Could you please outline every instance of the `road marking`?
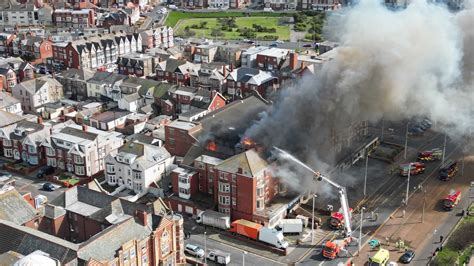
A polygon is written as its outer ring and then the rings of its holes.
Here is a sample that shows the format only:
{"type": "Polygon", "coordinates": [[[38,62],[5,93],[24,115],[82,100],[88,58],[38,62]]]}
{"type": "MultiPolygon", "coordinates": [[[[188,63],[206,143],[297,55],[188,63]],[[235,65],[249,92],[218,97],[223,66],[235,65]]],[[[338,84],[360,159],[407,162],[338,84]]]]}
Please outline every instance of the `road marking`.
{"type": "Polygon", "coordinates": [[[321,261],[319,265],[323,265],[325,262],[326,261],[322,261],[322,263],[321,261]]]}

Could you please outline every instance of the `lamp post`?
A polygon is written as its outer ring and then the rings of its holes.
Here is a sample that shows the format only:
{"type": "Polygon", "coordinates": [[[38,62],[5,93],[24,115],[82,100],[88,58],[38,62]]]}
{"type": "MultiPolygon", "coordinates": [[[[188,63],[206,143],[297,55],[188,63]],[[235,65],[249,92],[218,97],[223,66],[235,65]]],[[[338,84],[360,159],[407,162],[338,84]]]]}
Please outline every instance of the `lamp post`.
{"type": "Polygon", "coordinates": [[[447,141],[447,134],[445,134],[444,143],[443,149],[442,160],[442,164],[444,164],[445,160],[446,147],[447,141]]]}
{"type": "Polygon", "coordinates": [[[314,225],[315,219],[314,215],[315,203],[315,198],[318,196],[315,194],[313,194],[312,199],[312,216],[311,233],[311,244],[314,244],[314,225]]]}
{"type": "Polygon", "coordinates": [[[204,261],[206,265],[207,263],[207,233],[205,230],[204,235],[204,244],[205,248],[204,261]]]}
{"type": "Polygon", "coordinates": [[[423,191],[424,195],[423,202],[422,217],[422,223],[424,223],[425,211],[426,195],[426,189],[423,191]]]}
{"type": "Polygon", "coordinates": [[[365,166],[364,183],[364,188],[363,192],[364,194],[364,198],[366,195],[367,183],[368,167],[369,152],[367,150],[366,153],[366,162],[365,166]]]}
{"type": "Polygon", "coordinates": [[[384,140],[384,119],[382,119],[382,126],[381,139],[382,143],[384,140]]]}
{"type": "Polygon", "coordinates": [[[411,175],[411,169],[412,163],[409,163],[408,172],[408,178],[407,182],[406,195],[405,204],[408,205],[409,188],[410,179],[411,175]]]}
{"type": "Polygon", "coordinates": [[[245,266],[245,255],[248,253],[245,251],[243,251],[242,256],[243,259],[242,266],[245,266]]]}
{"type": "Polygon", "coordinates": [[[358,252],[360,253],[361,248],[362,234],[362,230],[364,217],[364,213],[365,207],[362,207],[361,210],[361,215],[360,230],[359,235],[358,252]]]}
{"type": "Polygon", "coordinates": [[[404,155],[404,159],[406,159],[407,153],[408,136],[408,132],[409,122],[407,122],[406,130],[405,143],[404,155]]]}

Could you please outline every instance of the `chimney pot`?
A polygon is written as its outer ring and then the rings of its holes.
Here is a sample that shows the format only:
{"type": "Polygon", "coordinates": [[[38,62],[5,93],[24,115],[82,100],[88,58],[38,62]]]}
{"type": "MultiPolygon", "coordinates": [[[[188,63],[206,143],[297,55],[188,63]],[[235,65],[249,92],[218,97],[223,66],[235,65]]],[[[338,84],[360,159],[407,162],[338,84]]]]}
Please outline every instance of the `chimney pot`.
{"type": "Polygon", "coordinates": [[[86,124],[82,124],[82,130],[86,132],[87,132],[88,126],[86,124]]]}
{"type": "Polygon", "coordinates": [[[38,116],[37,121],[38,124],[43,124],[43,118],[40,116],[38,116]]]}
{"type": "Polygon", "coordinates": [[[296,53],[295,52],[291,52],[293,53],[290,53],[290,69],[294,70],[295,69],[296,69],[298,61],[298,57],[296,53]]]}
{"type": "Polygon", "coordinates": [[[147,226],[148,225],[148,221],[147,217],[148,215],[146,211],[138,210],[136,212],[136,216],[141,222],[143,226],[147,226]]]}

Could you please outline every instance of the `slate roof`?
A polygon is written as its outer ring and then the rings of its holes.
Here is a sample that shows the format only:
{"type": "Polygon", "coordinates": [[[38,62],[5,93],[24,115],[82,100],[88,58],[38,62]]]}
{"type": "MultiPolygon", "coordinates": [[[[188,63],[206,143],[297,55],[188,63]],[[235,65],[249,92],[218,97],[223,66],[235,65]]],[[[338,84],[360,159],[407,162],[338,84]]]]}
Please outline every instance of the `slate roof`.
{"type": "Polygon", "coordinates": [[[4,108],[15,104],[20,103],[20,100],[19,100],[12,96],[8,93],[3,91],[0,91],[0,108],[4,108]]]}
{"type": "Polygon", "coordinates": [[[229,78],[236,82],[248,83],[254,85],[260,85],[270,80],[275,79],[275,78],[270,72],[262,71],[257,69],[245,67],[241,67],[241,68],[236,69],[228,75],[228,80],[229,78]]]}
{"type": "Polygon", "coordinates": [[[106,122],[104,123],[110,122],[122,117],[128,116],[132,112],[124,111],[107,111],[105,112],[99,113],[92,116],[91,119],[96,120],[100,122],[106,122]]]}
{"type": "Polygon", "coordinates": [[[242,175],[249,177],[254,177],[263,170],[269,166],[266,161],[260,157],[258,153],[253,149],[251,149],[231,157],[222,162],[215,167],[216,169],[230,173],[238,173],[240,168],[242,171],[242,175]]]}
{"type": "Polygon", "coordinates": [[[3,220],[0,220],[0,253],[11,251],[17,252],[24,255],[30,254],[36,250],[40,250],[48,254],[53,258],[57,259],[63,264],[64,264],[76,261],[78,245],[59,238],[28,227],[17,225],[11,222],[3,220]]]}
{"type": "Polygon", "coordinates": [[[175,85],[167,83],[162,83],[156,87],[153,93],[153,97],[156,98],[160,98],[164,95],[166,95],[168,91],[172,89],[177,87],[177,85],[175,85]]]}
{"type": "Polygon", "coordinates": [[[21,120],[24,120],[25,118],[21,116],[0,110],[0,128],[16,123],[21,120]]]}
{"type": "Polygon", "coordinates": [[[90,79],[94,76],[95,73],[92,71],[85,69],[76,69],[72,68],[67,70],[62,71],[59,75],[59,77],[70,79],[74,79],[84,81],[86,81],[90,79]]]}
{"type": "Polygon", "coordinates": [[[17,190],[13,189],[14,190],[7,191],[0,194],[0,219],[9,221],[19,225],[21,225],[34,219],[39,216],[34,208],[19,194],[17,190]]]}

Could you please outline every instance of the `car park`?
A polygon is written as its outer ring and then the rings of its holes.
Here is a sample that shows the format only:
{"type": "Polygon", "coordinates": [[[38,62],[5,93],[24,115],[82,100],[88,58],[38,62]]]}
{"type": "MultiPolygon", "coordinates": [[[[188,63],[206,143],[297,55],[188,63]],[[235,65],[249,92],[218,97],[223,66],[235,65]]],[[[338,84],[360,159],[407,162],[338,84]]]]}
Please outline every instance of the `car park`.
{"type": "Polygon", "coordinates": [[[187,244],[185,247],[185,252],[189,254],[190,255],[201,258],[204,257],[205,253],[204,249],[196,245],[192,244],[187,244]]]}
{"type": "Polygon", "coordinates": [[[44,191],[46,191],[50,192],[55,190],[56,188],[53,184],[49,183],[44,183],[42,187],[44,191]]]}
{"type": "Polygon", "coordinates": [[[415,252],[411,250],[407,250],[400,258],[400,262],[407,264],[411,262],[415,256],[415,252]]]}

